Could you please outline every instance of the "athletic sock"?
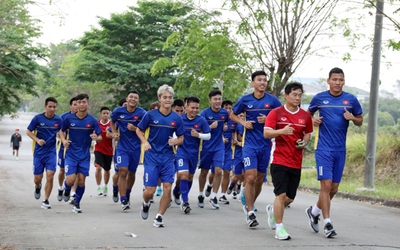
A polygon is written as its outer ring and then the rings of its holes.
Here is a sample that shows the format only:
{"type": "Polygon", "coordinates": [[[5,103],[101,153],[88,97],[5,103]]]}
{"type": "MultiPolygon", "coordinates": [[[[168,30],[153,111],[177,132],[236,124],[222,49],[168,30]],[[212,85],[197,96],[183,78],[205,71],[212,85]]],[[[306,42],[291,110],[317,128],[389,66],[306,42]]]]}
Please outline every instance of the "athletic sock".
{"type": "Polygon", "coordinates": [[[118,192],[118,186],[114,186],[113,184],[113,190],[114,192],[118,192]]]}
{"type": "Polygon", "coordinates": [[[217,193],[213,192],[211,194],[211,199],[215,198],[217,195],[217,193]]]}
{"type": "Polygon", "coordinates": [[[312,209],[311,213],[315,216],[319,215],[321,211],[321,209],[316,206],[318,205],[314,205],[312,208],[312,209]]]}
{"type": "Polygon", "coordinates": [[[202,192],[199,192],[199,196],[200,195],[204,197],[204,191],[200,191],[202,192]]]}
{"type": "Polygon", "coordinates": [[[69,191],[70,191],[72,186],[69,186],[66,182],[66,180],[64,180],[64,190],[69,191]]]}
{"type": "Polygon", "coordinates": [[[330,218],[325,218],[324,221],[324,225],[328,224],[326,223],[331,223],[331,222],[330,218]]]}
{"type": "Polygon", "coordinates": [[[85,191],[85,185],[81,187],[79,186],[77,186],[75,193],[76,194],[75,203],[78,204],[79,204],[85,191]]]}
{"type": "Polygon", "coordinates": [[[183,203],[188,202],[188,193],[189,189],[188,184],[188,180],[180,180],[180,190],[182,197],[182,201],[185,202],[183,203]]]}

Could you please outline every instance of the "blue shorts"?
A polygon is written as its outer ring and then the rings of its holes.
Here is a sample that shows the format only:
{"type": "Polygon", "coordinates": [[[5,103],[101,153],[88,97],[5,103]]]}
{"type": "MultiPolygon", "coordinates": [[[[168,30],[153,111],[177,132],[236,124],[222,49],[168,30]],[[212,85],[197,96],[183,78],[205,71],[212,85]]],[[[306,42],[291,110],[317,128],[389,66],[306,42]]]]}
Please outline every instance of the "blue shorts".
{"type": "Polygon", "coordinates": [[[131,152],[121,151],[117,150],[115,153],[116,157],[115,156],[116,162],[115,167],[115,171],[118,172],[119,168],[122,167],[127,167],[129,172],[134,173],[136,173],[140,158],[140,150],[131,152]]]}
{"type": "Polygon", "coordinates": [[[62,150],[60,149],[58,153],[58,157],[57,164],[60,168],[64,168],[65,164],[64,152],[63,148],[62,150]]]}
{"type": "Polygon", "coordinates": [[[160,178],[162,183],[173,183],[174,181],[175,169],[174,161],[171,161],[162,166],[158,165],[156,165],[144,164],[144,186],[155,187],[158,185],[158,179],[160,178]]]}
{"type": "Polygon", "coordinates": [[[315,157],[317,169],[317,174],[318,180],[331,180],[335,183],[340,183],[342,176],[345,164],[346,156],[346,151],[333,151],[319,150],[315,150],[315,157]]]}
{"type": "Polygon", "coordinates": [[[232,150],[230,147],[230,150],[225,150],[224,161],[224,163],[222,167],[223,170],[230,171],[233,169],[233,163],[232,154],[232,150]]]}
{"type": "Polygon", "coordinates": [[[51,156],[45,155],[47,156],[40,156],[38,157],[34,156],[33,163],[33,174],[36,175],[40,175],[44,173],[44,169],[56,172],[56,156],[55,154],[51,156]]]}
{"type": "Polygon", "coordinates": [[[176,171],[179,172],[189,171],[190,174],[195,174],[196,169],[198,161],[198,159],[188,159],[176,158],[175,163],[176,161],[176,171]]]}
{"type": "Polygon", "coordinates": [[[67,155],[65,159],[65,168],[66,176],[80,173],[84,175],[85,176],[89,176],[90,164],[90,157],[81,161],[78,162],[72,159],[67,155]]]}
{"type": "Polygon", "coordinates": [[[213,173],[215,167],[223,167],[224,159],[224,150],[219,150],[221,151],[201,151],[200,159],[200,163],[199,167],[200,169],[211,170],[213,173]]]}
{"type": "Polygon", "coordinates": [[[244,173],[244,168],[243,159],[239,158],[235,158],[233,161],[234,165],[233,163],[233,173],[236,175],[242,175],[240,174],[244,173]]]}
{"type": "Polygon", "coordinates": [[[260,173],[266,174],[270,159],[270,153],[271,149],[270,148],[266,149],[255,149],[243,147],[242,152],[244,167],[245,170],[256,169],[260,173]]]}

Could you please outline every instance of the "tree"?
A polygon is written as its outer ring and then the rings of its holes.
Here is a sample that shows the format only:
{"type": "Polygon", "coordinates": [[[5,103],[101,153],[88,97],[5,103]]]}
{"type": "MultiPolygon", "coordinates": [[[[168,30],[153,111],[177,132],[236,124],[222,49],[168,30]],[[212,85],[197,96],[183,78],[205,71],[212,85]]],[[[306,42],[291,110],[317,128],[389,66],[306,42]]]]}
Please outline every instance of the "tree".
{"type": "Polygon", "coordinates": [[[156,92],[159,86],[163,84],[173,85],[175,81],[174,68],[170,68],[155,77],[150,75],[150,70],[156,60],[161,57],[170,57],[174,56],[176,52],[176,48],[172,47],[166,50],[162,50],[164,42],[171,33],[182,28],[184,24],[180,23],[168,23],[173,17],[186,15],[189,10],[184,8],[175,8],[176,4],[170,0],[162,2],[160,1],[138,1],[138,7],[130,7],[127,12],[120,14],[112,14],[110,19],[101,18],[99,22],[101,28],[92,30],[85,33],[84,37],[80,40],[81,50],[77,71],[75,75],[80,81],[87,81],[94,82],[99,81],[104,82],[109,85],[110,90],[115,94],[114,98],[119,99],[126,96],[128,91],[135,89],[139,92],[141,99],[141,106],[148,107],[150,103],[155,101],[157,97],[156,92]]]}
{"type": "Polygon", "coordinates": [[[14,112],[20,107],[21,95],[26,93],[33,95],[37,95],[35,88],[36,80],[35,76],[39,71],[43,69],[36,61],[36,60],[45,58],[47,51],[45,47],[39,44],[34,44],[32,40],[40,35],[40,31],[37,25],[38,21],[31,18],[26,7],[33,2],[26,0],[3,0],[1,4],[0,15],[0,107],[0,116],[14,112]]]}
{"type": "Polygon", "coordinates": [[[174,73],[177,77],[176,82],[174,86],[177,91],[178,96],[182,98],[189,95],[195,95],[201,98],[201,107],[208,106],[208,93],[213,89],[220,89],[223,93],[224,99],[229,99],[235,102],[243,93],[244,89],[248,86],[250,71],[243,56],[247,55],[241,49],[239,44],[230,38],[229,31],[229,23],[216,22],[212,17],[221,14],[217,12],[209,13],[199,13],[198,10],[192,10],[191,14],[198,17],[194,19],[193,16],[186,17],[188,25],[183,29],[173,33],[168,37],[163,50],[167,50],[172,47],[178,47],[179,49],[173,57],[164,57],[157,60],[152,69],[152,74],[156,75],[171,67],[177,66],[178,68],[174,73]]]}
{"type": "Polygon", "coordinates": [[[279,95],[290,78],[305,58],[321,48],[313,47],[314,42],[326,23],[331,17],[332,12],[338,3],[338,0],[324,1],[326,0],[317,0],[313,1],[307,0],[263,1],[259,0],[226,0],[225,4],[239,16],[239,22],[237,28],[238,33],[244,41],[241,43],[247,45],[249,51],[252,55],[252,62],[255,68],[261,68],[270,72],[271,78],[270,89],[274,94],[279,95]]]}

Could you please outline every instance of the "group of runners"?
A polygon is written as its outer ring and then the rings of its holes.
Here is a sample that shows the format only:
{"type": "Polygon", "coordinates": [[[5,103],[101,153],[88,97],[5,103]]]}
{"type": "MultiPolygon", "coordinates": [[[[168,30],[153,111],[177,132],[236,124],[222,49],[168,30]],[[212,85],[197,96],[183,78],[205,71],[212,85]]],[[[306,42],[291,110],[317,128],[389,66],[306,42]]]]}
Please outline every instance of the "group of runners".
{"type": "Polygon", "coordinates": [[[60,116],[56,115],[57,100],[51,96],[45,100],[45,112],[34,117],[28,127],[27,134],[35,144],[33,166],[35,188],[34,197],[40,200],[44,170],[46,175],[42,208],[51,209],[49,201],[57,164],[56,141],[60,142],[58,147],[59,185],[57,198],[73,204],[73,212],[82,213],[81,202],[85,189],[85,181],[90,169],[90,149],[94,140],[95,172],[98,195],[108,196],[108,181],[112,179],[112,198],[114,202],[120,201],[122,210],[130,210],[130,195],[136,179],[136,171],[141,162],[144,167],[143,186],[141,216],[144,220],[148,218],[154,195],[161,195],[157,213],[153,221],[154,227],[164,227],[163,216],[173,200],[186,215],[192,210],[188,195],[191,189],[195,172],[200,167],[197,207],[204,208],[206,196],[212,208],[219,209],[219,204],[229,204],[228,195],[236,198],[240,192],[247,225],[255,228],[258,224],[254,204],[262,189],[269,164],[274,189],[275,199],[273,205],[267,205],[268,225],[275,230],[275,239],[286,240],[291,238],[282,224],[284,210],[295,198],[300,181],[303,150],[310,140],[315,125],[315,154],[318,178],[322,184],[318,202],[305,210],[313,232],[319,232],[318,222],[321,211],[324,219],[324,235],[331,238],[337,234],[330,219],[330,201],[338,190],[344,166],[346,152],[345,143],[349,120],[359,127],[363,121],[361,107],[356,97],[343,91],[344,73],[340,68],[334,68],[329,73],[328,81],[329,89],[313,97],[307,112],[300,108],[303,91],[301,83],[289,83],[284,90],[284,106],[275,95],[267,93],[267,73],[258,70],[251,75],[254,92],[241,97],[235,104],[229,100],[223,100],[221,90],[215,89],[209,92],[209,106],[200,112],[200,99],[191,95],[182,100],[174,100],[174,89],[167,85],[160,86],[157,92],[158,101],[151,106],[149,112],[139,106],[139,93],[131,90],[112,112],[106,107],[101,107],[99,120],[88,114],[89,98],[88,94],[81,94],[71,99],[70,110],[60,116]],[[113,160],[115,172],[111,179],[110,172],[113,160]],[[318,117],[311,118],[318,111],[318,117]]]}

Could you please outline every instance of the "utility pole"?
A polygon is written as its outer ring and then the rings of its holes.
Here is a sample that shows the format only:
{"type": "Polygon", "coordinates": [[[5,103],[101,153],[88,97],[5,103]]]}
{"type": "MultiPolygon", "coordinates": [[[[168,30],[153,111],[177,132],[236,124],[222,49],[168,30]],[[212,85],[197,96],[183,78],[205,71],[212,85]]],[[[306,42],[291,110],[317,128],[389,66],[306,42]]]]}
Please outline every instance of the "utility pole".
{"type": "Polygon", "coordinates": [[[380,62],[381,54],[381,42],[382,38],[383,18],[384,0],[376,0],[376,12],[375,27],[374,38],[373,51],[372,70],[370,86],[370,100],[369,104],[368,127],[367,134],[366,157],[365,167],[364,182],[364,188],[373,189],[374,187],[375,164],[376,162],[376,146],[377,124],[378,103],[379,83],[380,62]]]}

